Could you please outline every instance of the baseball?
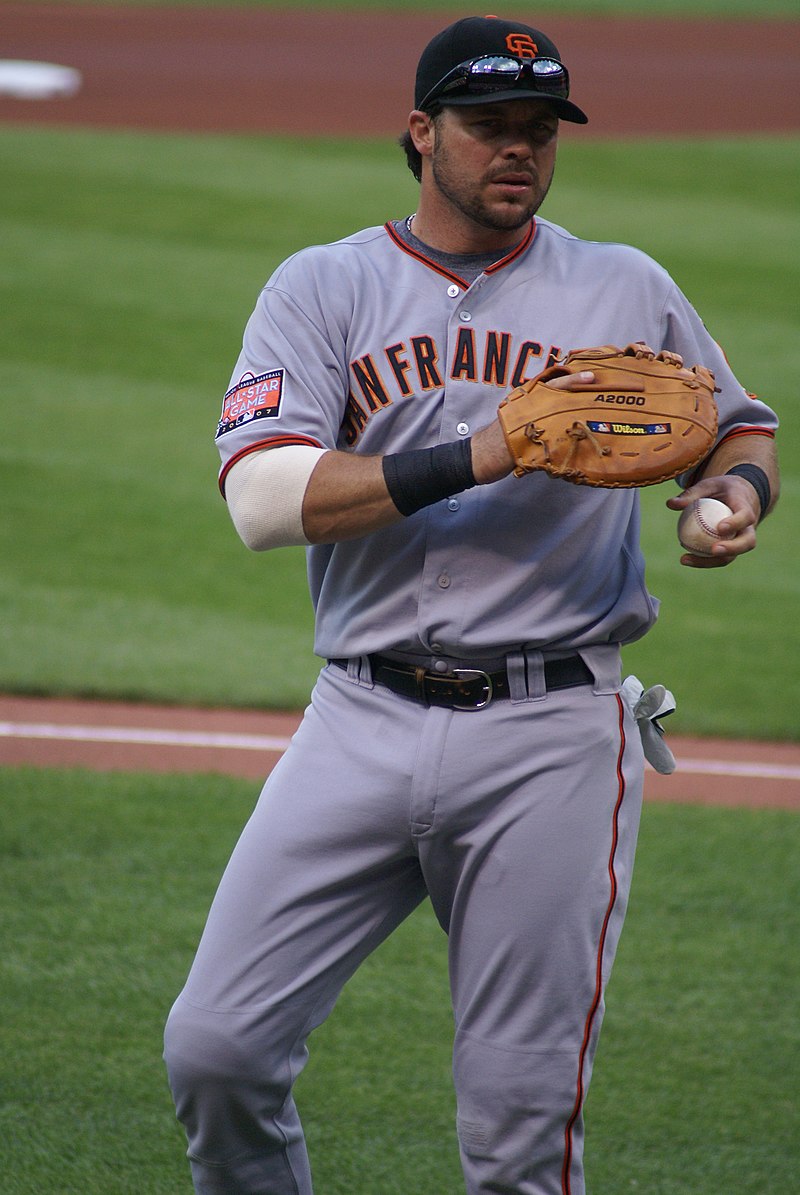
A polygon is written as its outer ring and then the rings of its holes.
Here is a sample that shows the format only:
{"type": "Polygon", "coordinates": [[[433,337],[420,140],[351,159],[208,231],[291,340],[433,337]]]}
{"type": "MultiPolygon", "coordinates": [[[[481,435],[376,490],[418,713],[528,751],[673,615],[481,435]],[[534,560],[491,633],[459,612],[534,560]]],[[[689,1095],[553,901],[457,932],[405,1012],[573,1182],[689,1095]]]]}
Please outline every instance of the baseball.
{"type": "Polygon", "coordinates": [[[711,556],[713,544],[734,536],[722,537],[717,530],[719,523],[733,513],[727,505],[713,498],[701,498],[691,503],[681,514],[678,524],[678,539],[682,546],[688,551],[697,556],[711,556]]]}

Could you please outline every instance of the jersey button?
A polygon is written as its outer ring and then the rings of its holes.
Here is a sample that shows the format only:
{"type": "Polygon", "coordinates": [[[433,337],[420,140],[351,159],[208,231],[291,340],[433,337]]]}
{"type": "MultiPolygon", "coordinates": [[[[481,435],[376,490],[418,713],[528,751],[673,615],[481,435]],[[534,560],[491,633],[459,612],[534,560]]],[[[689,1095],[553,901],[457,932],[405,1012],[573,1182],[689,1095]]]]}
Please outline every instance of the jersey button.
{"type": "Polygon", "coordinates": [[[463,421],[459,422],[456,428],[458,435],[465,436],[469,434],[469,424],[463,421]]]}
{"type": "Polygon", "coordinates": [[[445,573],[439,575],[437,582],[440,588],[445,589],[449,588],[451,581],[450,577],[445,573]]]}
{"type": "Polygon", "coordinates": [[[447,295],[451,298],[455,298],[459,296],[460,292],[460,287],[452,283],[447,289],[447,295]]]}
{"type": "Polygon", "coordinates": [[[454,498],[449,498],[447,505],[449,510],[454,512],[460,510],[460,502],[454,498]]]}
{"type": "Polygon", "coordinates": [[[467,311],[462,311],[459,317],[462,322],[472,322],[472,314],[467,311]]]}

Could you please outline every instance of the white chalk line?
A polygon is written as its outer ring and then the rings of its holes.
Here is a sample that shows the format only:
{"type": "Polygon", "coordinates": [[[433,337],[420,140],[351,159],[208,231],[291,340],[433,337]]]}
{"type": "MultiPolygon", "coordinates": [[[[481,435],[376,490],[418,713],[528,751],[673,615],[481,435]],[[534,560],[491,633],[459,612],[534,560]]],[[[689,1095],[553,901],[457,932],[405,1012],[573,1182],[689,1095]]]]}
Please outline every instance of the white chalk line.
{"type": "MultiPolygon", "coordinates": [[[[181,731],[164,731],[152,728],[102,727],[40,723],[0,722],[0,738],[36,739],[43,740],[199,748],[281,753],[289,746],[290,738],[281,736],[181,731]]],[[[800,765],[775,765],[762,763],[695,758],[677,758],[676,763],[681,772],[700,775],[713,775],[748,778],[800,781],[800,765]]]]}
{"type": "Polygon", "coordinates": [[[683,772],[701,775],[714,775],[746,778],[800,781],[800,766],[773,765],[744,762],[680,758],[676,756],[676,770],[683,772]]]}
{"type": "Polygon", "coordinates": [[[282,752],[288,747],[290,739],[285,737],[220,733],[169,731],[148,728],[100,727],[31,723],[0,722],[0,737],[82,742],[95,742],[123,744],[282,752]]]}

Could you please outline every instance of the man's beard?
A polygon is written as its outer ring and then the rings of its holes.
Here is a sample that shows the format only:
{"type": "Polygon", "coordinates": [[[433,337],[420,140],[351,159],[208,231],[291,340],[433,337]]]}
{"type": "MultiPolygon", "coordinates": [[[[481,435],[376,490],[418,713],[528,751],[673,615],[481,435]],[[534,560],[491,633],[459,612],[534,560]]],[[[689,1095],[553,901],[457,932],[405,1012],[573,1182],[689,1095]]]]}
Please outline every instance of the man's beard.
{"type": "MultiPolygon", "coordinates": [[[[451,171],[451,160],[446,150],[440,149],[432,155],[432,173],[438,189],[457,209],[479,226],[498,232],[511,231],[522,227],[528,223],[544,201],[552,180],[552,176],[543,187],[534,176],[533,191],[530,201],[521,206],[510,204],[491,207],[484,202],[477,185],[469,190],[459,185],[457,172],[451,171]]],[[[526,173],[530,173],[529,169],[520,167],[526,173]]]]}

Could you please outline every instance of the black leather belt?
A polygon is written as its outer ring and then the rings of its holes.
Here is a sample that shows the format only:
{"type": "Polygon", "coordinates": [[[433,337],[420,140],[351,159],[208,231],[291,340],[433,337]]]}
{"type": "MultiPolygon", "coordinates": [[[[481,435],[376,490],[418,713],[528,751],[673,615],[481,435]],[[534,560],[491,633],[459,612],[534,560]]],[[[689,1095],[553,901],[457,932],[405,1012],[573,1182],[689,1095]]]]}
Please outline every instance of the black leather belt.
{"type": "MultiPolygon", "coordinates": [[[[465,665],[444,674],[439,674],[411,664],[406,664],[385,656],[376,654],[369,656],[373,681],[388,688],[394,693],[424,705],[463,710],[476,710],[486,707],[492,700],[507,699],[511,696],[507,671],[486,671],[465,665]]],[[[551,691],[593,683],[593,675],[579,655],[544,661],[544,675],[546,690],[551,691]]],[[[348,667],[348,659],[332,659],[328,662],[344,670],[348,667]]]]}

